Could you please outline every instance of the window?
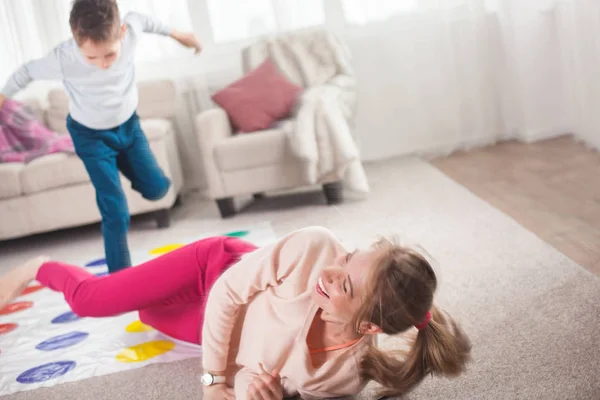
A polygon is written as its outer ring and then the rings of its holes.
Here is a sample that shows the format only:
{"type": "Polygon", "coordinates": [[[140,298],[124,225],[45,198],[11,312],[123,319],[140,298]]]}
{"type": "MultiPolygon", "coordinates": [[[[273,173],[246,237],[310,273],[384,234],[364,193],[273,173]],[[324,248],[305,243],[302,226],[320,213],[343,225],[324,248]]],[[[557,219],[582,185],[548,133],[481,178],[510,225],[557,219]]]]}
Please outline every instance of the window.
{"type": "Polygon", "coordinates": [[[278,24],[279,32],[296,30],[316,26],[324,25],[326,19],[323,0],[272,0],[275,7],[276,20],[278,24]]]}
{"type": "Polygon", "coordinates": [[[342,0],[342,5],[344,9],[344,14],[346,21],[352,24],[361,25],[374,21],[384,20],[397,14],[413,11],[417,8],[417,0],[372,0],[368,1],[358,0],[342,0]]]}
{"type": "Polygon", "coordinates": [[[207,4],[211,22],[214,42],[223,42],[234,41],[264,35],[276,31],[275,12],[271,0],[254,0],[250,1],[230,0],[207,0],[207,4]]]}
{"type": "Polygon", "coordinates": [[[351,24],[362,25],[371,22],[381,21],[397,15],[433,11],[447,11],[461,9],[473,10],[474,9],[479,9],[483,11],[493,12],[498,10],[500,0],[371,0],[367,1],[361,0],[341,0],[346,21],[351,24]]]}
{"type": "Polygon", "coordinates": [[[206,0],[212,28],[214,42],[220,43],[247,39],[270,34],[321,25],[325,23],[325,16],[323,0],[206,0]]]}
{"type": "Polygon", "coordinates": [[[352,24],[361,25],[370,22],[384,20],[398,14],[416,10],[418,6],[418,0],[371,0],[367,1],[361,0],[341,0],[345,16],[346,21],[352,24]]]}
{"type": "MultiPolygon", "coordinates": [[[[188,8],[188,0],[119,0],[118,2],[122,18],[129,12],[135,12],[142,13],[157,19],[171,27],[181,31],[192,31],[192,27],[190,15],[188,8]]],[[[139,62],[157,61],[162,59],[175,58],[189,54],[189,50],[185,49],[178,43],[171,39],[156,35],[146,34],[141,37],[137,50],[136,59],[139,62]]]]}

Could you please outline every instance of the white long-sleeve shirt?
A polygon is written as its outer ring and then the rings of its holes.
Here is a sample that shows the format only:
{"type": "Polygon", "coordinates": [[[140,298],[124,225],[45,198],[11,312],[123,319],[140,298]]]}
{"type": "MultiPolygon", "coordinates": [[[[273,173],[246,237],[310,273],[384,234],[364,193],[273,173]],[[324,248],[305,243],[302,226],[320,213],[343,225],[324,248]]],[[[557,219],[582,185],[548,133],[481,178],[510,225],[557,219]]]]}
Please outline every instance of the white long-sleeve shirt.
{"type": "Polygon", "coordinates": [[[85,60],[74,38],[65,41],[52,50],[47,56],[24,64],[11,76],[1,92],[5,97],[11,97],[35,80],[61,80],[69,97],[69,111],[72,118],[84,126],[94,129],[107,129],[119,126],[132,116],[138,105],[138,94],[135,79],[135,51],[140,35],[144,32],[153,33],[167,36],[171,33],[171,29],[155,19],[136,13],[129,13],[122,19],[127,28],[119,57],[110,68],[104,70],[89,63],[85,60]]]}

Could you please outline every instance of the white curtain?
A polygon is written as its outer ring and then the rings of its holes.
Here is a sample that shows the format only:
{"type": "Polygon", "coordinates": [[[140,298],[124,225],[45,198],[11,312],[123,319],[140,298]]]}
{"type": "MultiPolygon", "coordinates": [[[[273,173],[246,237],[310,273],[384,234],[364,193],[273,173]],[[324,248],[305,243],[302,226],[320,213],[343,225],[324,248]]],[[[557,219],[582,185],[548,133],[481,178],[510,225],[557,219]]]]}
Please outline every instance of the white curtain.
{"type": "Polygon", "coordinates": [[[384,20],[401,13],[414,12],[417,8],[419,4],[417,0],[372,0],[369,2],[358,0],[343,0],[342,3],[346,20],[350,23],[355,24],[364,24],[384,20]]]}
{"type": "Polygon", "coordinates": [[[503,47],[497,13],[488,7],[489,2],[484,0],[421,1],[401,0],[378,0],[370,3],[357,0],[341,0],[349,24],[343,33],[354,55],[354,62],[359,83],[359,102],[357,124],[361,149],[365,158],[373,159],[415,152],[447,152],[460,148],[495,142],[503,133],[501,101],[502,93],[498,61],[502,56],[503,47]]]}
{"type": "Polygon", "coordinates": [[[360,24],[383,20],[402,14],[412,14],[426,12],[435,12],[462,9],[486,9],[489,11],[495,11],[498,9],[500,0],[397,0],[373,0],[369,1],[355,0],[341,0],[342,2],[347,21],[351,23],[360,24]]]}
{"type": "Polygon", "coordinates": [[[33,0],[5,0],[0,2],[0,82],[0,86],[3,86],[4,82],[9,75],[17,66],[30,59],[40,57],[44,52],[43,43],[38,39],[42,36],[36,21],[36,16],[34,4],[33,0]]]}
{"type": "Polygon", "coordinates": [[[575,133],[593,147],[600,149],[600,3],[596,0],[563,0],[557,1],[554,13],[556,20],[556,35],[559,41],[564,85],[570,120],[575,133]]]}
{"type": "Polygon", "coordinates": [[[214,43],[221,43],[244,40],[280,33],[287,31],[322,25],[325,23],[325,17],[323,0],[254,0],[250,1],[230,0],[206,0],[212,31],[212,38],[214,43]]]}

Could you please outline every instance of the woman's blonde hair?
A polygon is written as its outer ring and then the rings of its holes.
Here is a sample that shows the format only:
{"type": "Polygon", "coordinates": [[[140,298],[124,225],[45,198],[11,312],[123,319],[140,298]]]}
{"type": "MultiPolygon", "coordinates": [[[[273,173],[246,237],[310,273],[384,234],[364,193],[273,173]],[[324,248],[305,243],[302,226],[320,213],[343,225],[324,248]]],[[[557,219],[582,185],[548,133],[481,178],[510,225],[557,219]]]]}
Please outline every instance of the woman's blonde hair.
{"type": "Polygon", "coordinates": [[[381,350],[374,346],[370,347],[361,361],[360,367],[362,378],[367,381],[374,380],[383,387],[377,396],[400,396],[406,394],[422,381],[427,374],[448,376],[452,377],[461,374],[470,358],[471,345],[469,339],[456,322],[433,305],[434,294],[437,287],[437,279],[434,271],[429,262],[421,255],[415,251],[398,245],[387,239],[381,239],[375,245],[381,252],[367,282],[367,296],[355,319],[357,330],[361,321],[368,321],[380,327],[384,334],[391,335],[402,333],[424,321],[428,312],[431,312],[431,321],[419,331],[409,351],[402,356],[381,350]]]}

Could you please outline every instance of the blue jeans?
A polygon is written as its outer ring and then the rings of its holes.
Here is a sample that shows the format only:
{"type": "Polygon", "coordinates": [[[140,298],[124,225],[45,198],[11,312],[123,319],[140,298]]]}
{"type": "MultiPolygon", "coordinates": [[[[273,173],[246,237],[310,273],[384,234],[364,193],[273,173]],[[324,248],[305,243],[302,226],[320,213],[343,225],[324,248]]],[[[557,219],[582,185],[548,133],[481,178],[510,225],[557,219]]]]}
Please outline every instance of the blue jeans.
{"type": "Polygon", "coordinates": [[[132,188],[149,200],[159,200],[166,195],[171,185],[171,181],[164,174],[151,151],[144,133],[141,128],[138,115],[134,113],[130,119],[118,127],[102,130],[90,129],[72,119],[70,114],[67,118],[67,128],[72,138],[77,155],[82,159],[96,192],[96,200],[102,219],[102,231],[104,242],[106,260],[109,271],[112,273],[131,266],[130,256],[127,240],[130,218],[126,198],[120,182],[119,171],[132,182],[132,188]]]}

